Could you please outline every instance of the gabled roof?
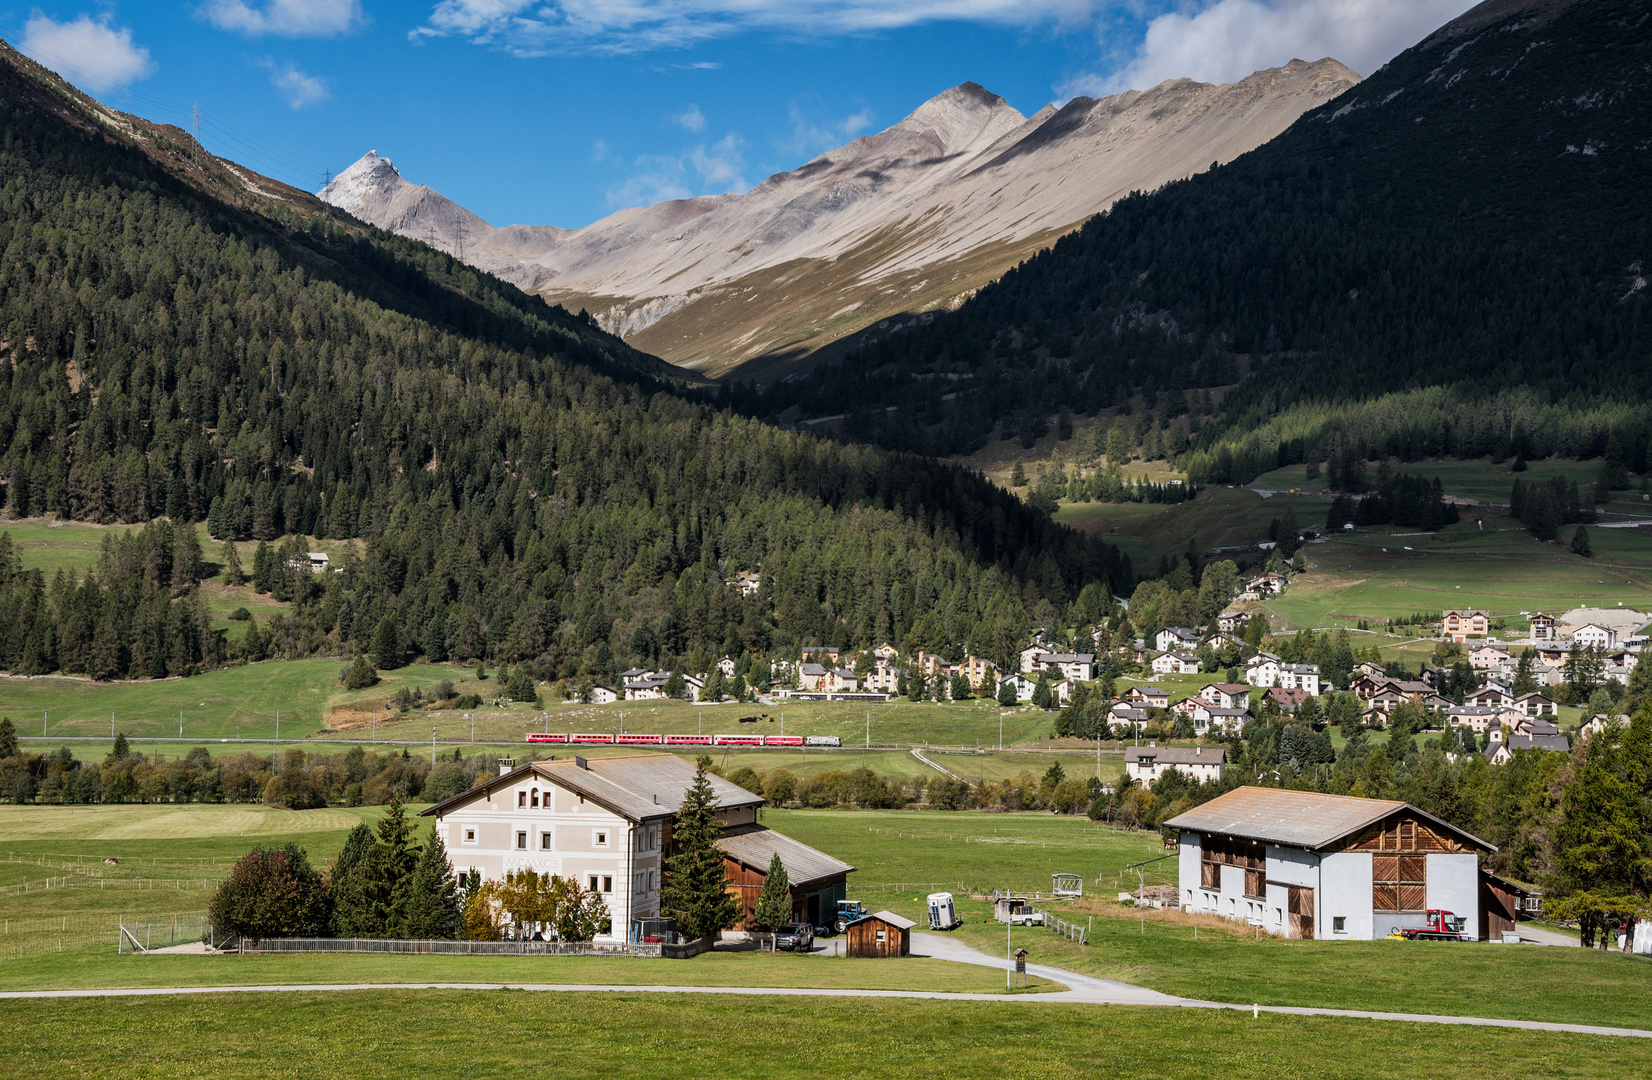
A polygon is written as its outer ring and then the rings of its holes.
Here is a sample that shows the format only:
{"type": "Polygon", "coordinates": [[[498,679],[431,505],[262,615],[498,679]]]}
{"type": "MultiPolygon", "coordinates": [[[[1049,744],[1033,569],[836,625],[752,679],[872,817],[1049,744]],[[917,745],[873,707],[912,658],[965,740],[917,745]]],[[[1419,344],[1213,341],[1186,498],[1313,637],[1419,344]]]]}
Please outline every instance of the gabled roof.
{"type": "Polygon", "coordinates": [[[1415,815],[1473,847],[1495,852],[1496,847],[1405,802],[1246,786],[1236,789],[1173,818],[1164,824],[1174,828],[1239,837],[1312,850],[1322,849],[1404,810],[1415,815]]]}
{"type": "Polygon", "coordinates": [[[797,887],[855,871],[853,866],[761,825],[751,824],[726,830],[716,842],[717,847],[727,856],[759,872],[766,872],[774,855],[778,853],[790,886],[797,887]]]}
{"type": "Polygon", "coordinates": [[[1163,747],[1131,747],[1126,749],[1124,757],[1127,763],[1147,759],[1166,765],[1185,764],[1219,765],[1225,763],[1225,749],[1218,747],[1163,747]]]}
{"type": "Polygon", "coordinates": [[[916,922],[904,918],[887,910],[879,911],[854,920],[856,923],[868,920],[878,920],[903,930],[909,930],[916,926],[916,922]]]}
{"type": "MultiPolygon", "coordinates": [[[[501,787],[513,786],[531,775],[553,783],[636,823],[675,815],[695,777],[695,766],[672,754],[648,754],[560,759],[529,763],[422,811],[421,816],[438,816],[501,787]]],[[[762,805],[764,799],[712,774],[708,777],[719,809],[762,805]]]]}

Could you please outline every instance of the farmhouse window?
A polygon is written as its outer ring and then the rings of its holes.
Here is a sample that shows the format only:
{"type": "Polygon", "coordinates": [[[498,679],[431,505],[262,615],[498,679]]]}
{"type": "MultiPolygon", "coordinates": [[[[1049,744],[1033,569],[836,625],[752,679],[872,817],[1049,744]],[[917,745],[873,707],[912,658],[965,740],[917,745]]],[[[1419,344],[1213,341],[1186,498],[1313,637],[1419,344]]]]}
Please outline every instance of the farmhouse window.
{"type": "Polygon", "coordinates": [[[540,805],[540,792],[536,789],[531,792],[531,806],[537,809],[540,805]]]}
{"type": "Polygon", "coordinates": [[[464,833],[463,842],[467,844],[475,844],[477,841],[475,828],[465,828],[464,833]]]}
{"type": "Polygon", "coordinates": [[[593,892],[593,893],[598,891],[598,879],[597,875],[589,875],[588,880],[588,891],[593,892]]]}
{"type": "Polygon", "coordinates": [[[1200,866],[1201,878],[1201,889],[1220,891],[1220,863],[1213,857],[1213,853],[1207,849],[1201,852],[1201,862],[1200,866]]]}
{"type": "Polygon", "coordinates": [[[1391,855],[1375,854],[1373,858],[1373,910],[1391,912],[1424,910],[1427,905],[1426,855],[1391,855]]]}
{"type": "Polygon", "coordinates": [[[1338,933],[1346,933],[1346,918],[1342,916],[1333,917],[1333,932],[1338,933]]]}
{"type": "Polygon", "coordinates": [[[553,849],[554,843],[554,834],[547,832],[541,832],[541,849],[549,851],[553,849]]]}
{"type": "Polygon", "coordinates": [[[521,850],[526,850],[528,846],[528,831],[518,831],[516,834],[516,847],[521,850]]]}
{"type": "Polygon", "coordinates": [[[608,847],[608,832],[604,830],[600,830],[593,833],[593,843],[595,847],[608,847]]]}
{"type": "Polygon", "coordinates": [[[527,793],[523,791],[518,791],[518,804],[519,808],[525,808],[527,805],[527,793]]]}
{"type": "Polygon", "coordinates": [[[602,879],[602,893],[611,893],[613,890],[613,880],[612,876],[604,876],[602,879]]]}

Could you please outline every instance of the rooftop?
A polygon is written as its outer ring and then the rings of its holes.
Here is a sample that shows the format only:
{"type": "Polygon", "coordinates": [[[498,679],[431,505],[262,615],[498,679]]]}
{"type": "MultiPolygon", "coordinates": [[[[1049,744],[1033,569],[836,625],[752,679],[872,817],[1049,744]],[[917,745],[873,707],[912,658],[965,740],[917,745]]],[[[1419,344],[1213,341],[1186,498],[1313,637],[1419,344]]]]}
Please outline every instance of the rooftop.
{"type": "Polygon", "coordinates": [[[1216,747],[1197,747],[1193,748],[1181,747],[1131,747],[1126,749],[1124,757],[1127,763],[1148,759],[1159,764],[1204,764],[1208,765],[1223,764],[1225,760],[1225,749],[1216,747]]]}
{"type": "Polygon", "coordinates": [[[1472,846],[1488,851],[1497,850],[1491,845],[1404,802],[1244,786],[1192,809],[1164,823],[1174,828],[1240,837],[1313,850],[1323,848],[1405,809],[1472,846]]]}
{"type": "MultiPolygon", "coordinates": [[[[515,785],[529,773],[550,781],[635,822],[669,816],[678,812],[695,776],[695,766],[673,754],[653,753],[647,754],[559,759],[529,763],[425,810],[421,816],[441,815],[455,806],[504,786],[515,785]]],[[[761,805],[765,800],[715,775],[707,775],[719,809],[761,805]]]]}
{"type": "Polygon", "coordinates": [[[854,867],[762,825],[736,826],[725,832],[716,844],[725,854],[744,865],[760,871],[766,871],[774,855],[778,853],[790,886],[800,886],[854,871],[854,867]]]}

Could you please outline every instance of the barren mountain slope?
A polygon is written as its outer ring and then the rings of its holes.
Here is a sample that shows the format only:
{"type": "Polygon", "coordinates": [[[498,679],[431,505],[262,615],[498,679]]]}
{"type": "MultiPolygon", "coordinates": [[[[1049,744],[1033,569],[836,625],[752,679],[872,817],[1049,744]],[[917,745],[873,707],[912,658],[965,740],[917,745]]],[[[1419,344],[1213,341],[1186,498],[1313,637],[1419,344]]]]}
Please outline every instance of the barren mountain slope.
{"type": "Polygon", "coordinates": [[[622,211],[578,230],[525,226],[494,228],[435,192],[403,180],[387,160],[370,153],[322,190],[322,198],[377,225],[463,253],[464,260],[573,308],[589,307],[606,327],[665,358],[710,374],[778,375],[829,343],[902,314],[948,306],[1133,189],[1148,189],[1230,159],[1272,138],[1303,113],[1358,83],[1358,76],[1332,59],[1296,62],[1221,87],[1181,79],[1099,100],[1081,97],[1028,118],[972,82],[947,90],[884,132],[855,140],[740,195],[682,200],[622,211]]]}

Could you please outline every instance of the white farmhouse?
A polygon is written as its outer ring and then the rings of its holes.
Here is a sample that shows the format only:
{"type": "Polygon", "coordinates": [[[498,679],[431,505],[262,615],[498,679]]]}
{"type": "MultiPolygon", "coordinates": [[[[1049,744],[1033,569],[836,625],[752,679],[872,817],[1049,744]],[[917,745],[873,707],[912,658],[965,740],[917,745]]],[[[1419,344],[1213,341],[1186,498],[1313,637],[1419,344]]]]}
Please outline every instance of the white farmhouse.
{"type": "Polygon", "coordinates": [[[1160,674],[1198,674],[1201,664],[1199,656],[1188,653],[1175,651],[1161,654],[1152,661],[1151,667],[1154,672],[1160,674]]]}
{"type": "Polygon", "coordinates": [[[1291,690],[1300,689],[1313,696],[1319,696],[1321,687],[1320,667],[1315,664],[1306,663],[1302,664],[1279,664],[1278,669],[1278,684],[1280,688],[1291,690]]]}
{"type": "MultiPolygon", "coordinates": [[[[670,849],[673,820],[696,776],[694,766],[672,754],[644,754],[542,761],[523,765],[424,811],[444,841],[454,875],[477,873],[485,880],[499,878],[515,870],[530,869],[567,878],[602,896],[613,920],[596,941],[627,941],[638,920],[659,917],[664,853],[670,849]]],[[[734,871],[740,865],[759,861],[766,870],[770,853],[780,851],[799,912],[831,911],[843,896],[845,875],[853,868],[756,823],[756,810],[765,800],[714,775],[709,777],[724,837],[719,843],[736,886],[746,885],[734,871]]],[[[742,897],[750,908],[755,893],[742,897]]]]}
{"type": "Polygon", "coordinates": [[[1249,685],[1265,688],[1271,688],[1279,685],[1280,673],[1280,657],[1261,651],[1246,666],[1245,680],[1249,685]]]}
{"type": "Polygon", "coordinates": [[[1399,928],[1425,926],[1428,909],[1445,909],[1465,919],[1464,932],[1472,938],[1482,935],[1480,852],[1496,851],[1495,847],[1406,803],[1243,786],[1172,819],[1165,824],[1180,830],[1179,897],[1183,910],[1212,913],[1296,938],[1373,941],[1399,928]]]}
{"type": "Polygon", "coordinates": [[[1225,764],[1225,749],[1197,746],[1192,748],[1180,747],[1159,748],[1151,744],[1146,747],[1130,747],[1125,750],[1125,774],[1145,787],[1150,787],[1167,772],[1177,769],[1194,782],[1221,779],[1225,764]]]}
{"type": "Polygon", "coordinates": [[[1612,628],[1592,623],[1577,628],[1572,635],[1574,646],[1579,649],[1594,647],[1609,649],[1617,645],[1617,631],[1612,628]]]}

